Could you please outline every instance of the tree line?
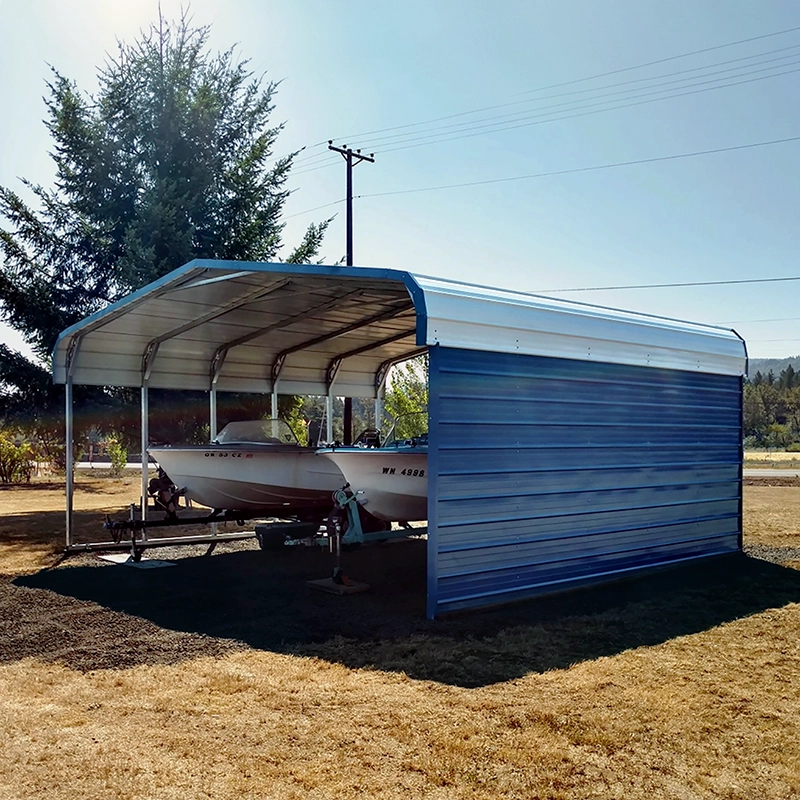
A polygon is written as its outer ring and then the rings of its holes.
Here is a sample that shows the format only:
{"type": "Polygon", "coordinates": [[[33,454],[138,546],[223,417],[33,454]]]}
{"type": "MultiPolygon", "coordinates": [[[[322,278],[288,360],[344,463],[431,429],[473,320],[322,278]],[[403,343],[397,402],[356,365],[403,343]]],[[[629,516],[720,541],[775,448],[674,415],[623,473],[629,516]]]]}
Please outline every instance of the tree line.
{"type": "Polygon", "coordinates": [[[800,374],[790,364],[776,377],[771,370],[766,375],[758,372],[744,384],[743,406],[745,446],[782,449],[796,449],[800,452],[800,374]]]}

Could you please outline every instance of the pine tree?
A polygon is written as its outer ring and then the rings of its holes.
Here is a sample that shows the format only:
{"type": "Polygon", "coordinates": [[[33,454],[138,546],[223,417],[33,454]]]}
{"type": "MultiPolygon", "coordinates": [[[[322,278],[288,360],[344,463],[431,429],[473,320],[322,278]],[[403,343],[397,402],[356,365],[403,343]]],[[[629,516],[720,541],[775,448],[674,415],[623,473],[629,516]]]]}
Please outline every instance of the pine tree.
{"type": "MultiPolygon", "coordinates": [[[[0,350],[0,413],[8,415],[33,397],[40,408],[60,406],[60,387],[52,387],[47,362],[59,333],[71,324],[194,258],[311,262],[317,257],[328,221],[311,225],[297,248],[282,256],[282,213],[293,154],[274,159],[273,150],[282,126],[269,123],[277,84],[253,77],[245,61],[237,61],[232,49],[215,55],[208,51],[209,27],[193,27],[185,16],[171,25],[162,19],[131,44],[119,43],[117,54],[99,69],[96,95],[82,93],[75,83],[53,70],[45,102],[56,176],[53,189],[22,180],[35,201],[32,207],[10,188],[0,187],[0,315],[21,333],[45,365],[19,362],[23,357],[4,346],[0,350]]],[[[83,400],[110,401],[87,389],[83,400]]]]}

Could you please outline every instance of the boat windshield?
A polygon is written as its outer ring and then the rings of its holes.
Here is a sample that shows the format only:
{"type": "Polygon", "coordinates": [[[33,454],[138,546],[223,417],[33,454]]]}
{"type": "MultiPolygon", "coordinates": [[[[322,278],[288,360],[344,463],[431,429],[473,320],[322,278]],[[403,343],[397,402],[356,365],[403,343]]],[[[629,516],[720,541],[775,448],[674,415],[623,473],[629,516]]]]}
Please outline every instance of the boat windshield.
{"type": "Polygon", "coordinates": [[[219,444],[247,443],[264,444],[299,444],[292,430],[284,420],[276,419],[264,419],[232,422],[225,426],[214,439],[212,443],[219,444]]]}
{"type": "Polygon", "coordinates": [[[428,411],[412,412],[400,415],[396,418],[384,442],[381,446],[385,448],[395,448],[405,446],[428,446],[428,411]]]}

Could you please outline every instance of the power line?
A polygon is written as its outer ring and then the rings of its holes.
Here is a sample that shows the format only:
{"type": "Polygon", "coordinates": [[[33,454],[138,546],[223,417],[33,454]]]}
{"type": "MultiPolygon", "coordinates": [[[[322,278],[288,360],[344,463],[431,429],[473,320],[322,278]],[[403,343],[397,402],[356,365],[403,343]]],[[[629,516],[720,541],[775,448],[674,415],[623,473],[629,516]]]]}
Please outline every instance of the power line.
{"type": "Polygon", "coordinates": [[[295,177],[329,167],[339,163],[338,160],[331,159],[316,164],[291,173],[293,178],[295,177]]]}
{"type": "MultiPolygon", "coordinates": [[[[520,122],[520,124],[492,123],[467,128],[456,135],[434,133],[424,134],[398,143],[398,147],[390,147],[382,150],[378,148],[378,152],[387,153],[478,136],[542,124],[576,118],[675,98],[744,84],[798,72],[800,68],[763,76],[685,92],[672,93],[665,96],[652,98],[589,111],[581,111],[580,108],[591,108],[598,105],[606,105],[615,101],[609,100],[585,104],[569,110],[580,113],[571,113],[560,116],[553,116],[554,111],[531,115],[528,119],[539,117],[551,117],[547,119],[540,119],[533,122],[520,122]],[[479,130],[482,128],[491,128],[491,130],[479,130]]],[[[316,164],[304,165],[309,167],[291,173],[295,177],[332,166],[337,161],[327,160],[316,164]]],[[[684,88],[718,82],[726,79],[715,79],[715,80],[690,84],[684,88]]],[[[663,94],[667,89],[639,94],[637,97],[646,97],[650,94],[663,94]]],[[[753,74],[768,70],[756,70],[742,75],[753,74]]],[[[799,60],[781,66],[800,64],[799,60]]],[[[571,104],[563,103],[552,107],[571,104]]],[[[766,68],[772,71],[778,67],[766,68]]],[[[572,104],[579,101],[571,101],[572,104]]],[[[362,148],[369,146],[365,144],[362,148]]]]}
{"type": "MultiPolygon", "coordinates": [[[[357,195],[355,199],[362,199],[461,188],[524,180],[611,169],[620,167],[662,162],[722,153],[799,141],[800,136],[773,140],[685,153],[605,164],[493,179],[385,192],[357,195]]],[[[343,198],[338,200],[286,216],[284,220],[345,202],[343,198]]],[[[562,290],[566,291],[579,291],[577,290],[562,290]]]]}
{"type": "Polygon", "coordinates": [[[655,284],[608,286],[568,288],[542,290],[538,293],[544,294],[599,291],[628,290],[666,288],[679,288],[709,286],[770,283],[800,281],[800,276],[789,276],[791,277],[742,279],[715,281],[687,282],[655,284]]]}
{"type": "Polygon", "coordinates": [[[714,323],[712,324],[721,325],[747,324],[766,323],[792,321],[800,321],[800,318],[774,318],[770,319],[750,320],[745,320],[731,321],[714,323]]]}
{"type": "Polygon", "coordinates": [[[800,136],[786,138],[711,149],[656,157],[575,168],[486,180],[436,186],[359,195],[359,199],[424,192],[484,185],[572,174],[609,169],[627,166],[661,162],[741,150],[792,142],[800,141],[800,136]]]}
{"type": "MultiPolygon", "coordinates": [[[[626,67],[606,72],[540,87],[518,94],[528,94],[562,87],[639,69],[700,54],[799,31],[800,25],[758,36],[738,40],[690,52],[667,57],[653,61],[626,67]]],[[[458,117],[502,107],[507,104],[501,104],[442,116],[413,123],[409,123],[338,137],[339,140],[356,140],[362,137],[380,133],[439,122],[458,117]]],[[[526,100],[517,102],[530,102],[526,100]]]]}
{"type": "MultiPolygon", "coordinates": [[[[633,107],[716,90],[751,83],[798,72],[799,68],[768,75],[729,83],[685,92],[674,93],[663,97],[656,97],[618,105],[607,108],[596,109],[542,120],[498,127],[491,131],[482,131],[451,136],[444,138],[439,138],[432,142],[423,141],[416,144],[404,144],[398,147],[383,149],[375,148],[376,152],[383,154],[439,143],[443,143],[461,139],[517,129],[541,124],[593,115],[599,113],[633,107]]],[[[584,108],[594,105],[604,105],[612,101],[603,101],[599,103],[587,104],[584,108]]],[[[433,136],[421,136],[417,139],[429,139],[433,136]]],[[[407,141],[418,141],[413,139],[407,141]]]]}
{"type": "Polygon", "coordinates": [[[610,71],[587,77],[551,85],[521,93],[525,94],[574,84],[580,82],[592,80],[634,70],[693,56],[747,43],[790,33],[800,31],[800,26],[798,26],[770,33],[705,48],[655,60],[637,65],[610,71]]]}
{"type": "Polygon", "coordinates": [[[346,198],[342,198],[338,200],[328,203],[288,215],[281,217],[284,219],[288,219],[309,213],[318,210],[340,204],[345,202],[346,198]]]}
{"type": "MultiPolygon", "coordinates": [[[[750,60],[758,57],[797,49],[800,44],[768,50],[746,56],[715,62],[700,66],[643,78],[632,79],[602,86],[563,92],[553,95],[547,95],[538,99],[546,99],[590,92],[605,88],[609,88],[651,81],[666,77],[673,77],[716,67],[750,60]]],[[[516,101],[504,105],[514,105],[532,102],[536,99],[516,101]]]]}
{"type": "MultiPolygon", "coordinates": [[[[799,26],[768,33],[662,58],[657,60],[540,87],[520,94],[530,94],[551,89],[559,88],[648,67],[693,56],[800,31],[799,26]]],[[[532,99],[524,99],[451,114],[425,120],[361,132],[347,136],[336,137],[337,140],[357,140],[363,137],[392,131],[425,126],[434,123],[519,104],[529,103],[532,99]]],[[[614,86],[647,81],[724,65],[792,49],[796,46],[774,49],[747,56],[658,76],[633,80],[610,85],[614,86]]],[[[297,150],[274,159],[282,158],[305,151],[310,151],[326,145],[327,139],[304,146],[297,150]]],[[[299,156],[295,164],[307,166],[321,155],[309,153],[299,156]]],[[[582,93],[608,87],[596,87],[592,89],[580,90],[576,93],[582,93]]]]}
{"type": "Polygon", "coordinates": [[[330,154],[326,151],[305,157],[304,159],[298,159],[293,162],[293,168],[298,168],[296,167],[304,168],[316,162],[330,158],[330,154]]]}
{"type": "MultiPolygon", "coordinates": [[[[410,132],[381,137],[362,143],[362,149],[378,146],[379,142],[393,140],[415,141],[424,138],[478,129],[480,123],[491,123],[502,124],[500,120],[511,120],[515,118],[534,118],[529,116],[536,112],[548,109],[584,103],[601,98],[635,92],[683,83],[693,78],[686,77],[642,87],[630,87],[631,83],[640,83],[692,72],[696,72],[732,62],[722,62],[715,64],[674,73],[629,81],[588,89],[545,96],[534,101],[528,100],[520,102],[527,104],[547,99],[556,99],[589,92],[596,93],[590,97],[582,98],[520,111],[447,125],[420,131],[410,132]],[[597,94],[600,90],[616,88],[620,86],[629,86],[628,88],[605,94],[597,94]]],[[[710,78],[711,76],[743,70],[747,70],[739,75],[731,76],[710,81],[703,81],[683,86],[674,86],[675,90],[683,89],[743,77],[772,70],[776,70],[783,66],[800,63],[796,61],[759,70],[750,69],[763,64],[770,64],[796,57],[798,53],[794,53],[776,58],[730,68],[695,76],[697,78],[710,78]]],[[[660,92],[646,92],[633,97],[644,97],[660,92]]],[[[795,45],[786,49],[796,50],[800,45],[795,45]]],[[[539,113],[534,116],[545,116],[539,113]]],[[[504,105],[518,105],[518,103],[504,105]]],[[[672,91],[672,88],[663,91],[672,91]]],[[[584,105],[580,107],[592,107],[584,105]]],[[[755,57],[751,55],[748,59],[755,57]]],[[[743,59],[734,59],[738,61],[743,59]]]]}

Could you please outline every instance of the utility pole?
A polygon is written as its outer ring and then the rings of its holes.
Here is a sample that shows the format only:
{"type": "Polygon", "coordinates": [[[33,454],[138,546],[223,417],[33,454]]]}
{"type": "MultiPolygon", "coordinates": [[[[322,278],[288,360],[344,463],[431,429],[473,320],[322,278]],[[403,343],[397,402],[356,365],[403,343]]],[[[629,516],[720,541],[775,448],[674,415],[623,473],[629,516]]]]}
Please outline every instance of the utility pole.
{"type": "Polygon", "coordinates": [[[359,150],[354,151],[345,144],[344,148],[333,147],[333,141],[329,140],[328,149],[341,154],[345,160],[347,166],[346,179],[346,266],[353,266],[353,225],[352,204],[353,200],[352,171],[355,165],[363,161],[374,163],[374,154],[365,155],[359,150]]]}
{"type": "MultiPolygon", "coordinates": [[[[343,148],[335,147],[332,140],[328,140],[328,149],[341,154],[345,160],[347,168],[346,175],[346,266],[353,266],[353,222],[352,205],[353,201],[352,172],[354,166],[363,161],[374,163],[374,154],[366,155],[359,150],[354,151],[345,144],[343,148]]],[[[352,445],[352,398],[346,397],[344,403],[344,445],[352,445]]]]}

